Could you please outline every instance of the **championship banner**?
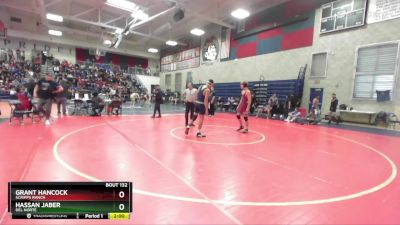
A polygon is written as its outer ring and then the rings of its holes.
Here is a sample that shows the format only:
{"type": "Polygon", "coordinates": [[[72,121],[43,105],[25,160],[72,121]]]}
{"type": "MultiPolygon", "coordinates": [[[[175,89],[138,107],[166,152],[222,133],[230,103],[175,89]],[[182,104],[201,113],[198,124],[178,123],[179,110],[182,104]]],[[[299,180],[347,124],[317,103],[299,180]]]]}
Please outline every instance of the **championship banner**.
{"type": "Polygon", "coordinates": [[[231,29],[227,28],[222,28],[221,33],[221,46],[220,55],[220,59],[224,59],[229,58],[230,54],[230,47],[231,33],[231,29]]]}
{"type": "Polygon", "coordinates": [[[0,38],[6,38],[7,36],[7,29],[4,23],[0,20],[0,38]]]}
{"type": "Polygon", "coordinates": [[[367,22],[368,24],[380,22],[397,18],[400,18],[400,0],[369,0],[368,14],[367,18],[367,22]]]}
{"type": "Polygon", "coordinates": [[[212,36],[205,39],[202,48],[202,64],[209,65],[210,65],[219,60],[219,41],[217,37],[213,36],[212,36]]]}

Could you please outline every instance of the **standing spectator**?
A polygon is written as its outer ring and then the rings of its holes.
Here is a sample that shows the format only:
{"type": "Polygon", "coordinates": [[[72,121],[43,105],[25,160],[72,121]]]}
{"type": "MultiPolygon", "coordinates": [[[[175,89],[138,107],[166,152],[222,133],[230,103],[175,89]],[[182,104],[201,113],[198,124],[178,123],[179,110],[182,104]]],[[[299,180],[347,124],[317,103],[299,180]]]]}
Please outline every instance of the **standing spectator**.
{"type": "Polygon", "coordinates": [[[334,117],[337,125],[338,123],[339,125],[339,119],[336,113],[336,112],[338,105],[339,102],[337,98],[336,99],[336,95],[334,92],[332,95],[331,104],[330,102],[329,117],[329,122],[327,123],[331,124],[332,118],[334,117]]]}
{"type": "Polygon", "coordinates": [[[274,113],[275,114],[278,110],[279,106],[279,100],[276,94],[277,93],[273,93],[273,94],[270,98],[268,102],[269,106],[271,107],[271,111],[270,112],[269,117],[272,117],[274,113]]]}
{"type": "Polygon", "coordinates": [[[62,112],[65,117],[67,115],[67,111],[66,107],[67,99],[69,92],[70,85],[68,81],[64,78],[60,81],[60,84],[63,89],[63,91],[58,93],[55,98],[57,104],[57,108],[58,114],[59,116],[61,113],[61,105],[62,107],[62,112]]]}
{"type": "Polygon", "coordinates": [[[46,118],[45,125],[50,125],[50,119],[52,104],[52,102],[54,95],[63,91],[63,87],[57,83],[53,80],[53,75],[50,73],[48,73],[45,78],[38,81],[35,87],[34,92],[34,98],[39,98],[39,102],[38,105],[40,110],[43,111],[44,108],[46,118]]]}
{"type": "Polygon", "coordinates": [[[319,106],[320,102],[319,100],[319,96],[317,96],[313,99],[312,103],[311,112],[310,111],[311,117],[312,119],[314,124],[317,124],[318,123],[317,116],[319,113],[319,106]]]}
{"type": "Polygon", "coordinates": [[[209,116],[214,116],[215,114],[217,99],[215,95],[215,91],[213,86],[211,89],[210,98],[211,98],[210,102],[210,105],[209,116]]]}
{"type": "Polygon", "coordinates": [[[104,101],[103,99],[99,97],[97,92],[94,92],[93,95],[92,102],[93,100],[92,115],[93,116],[101,116],[102,112],[104,108],[104,101]]]}
{"type": "Polygon", "coordinates": [[[135,92],[130,95],[131,101],[131,105],[134,106],[135,106],[136,102],[139,100],[140,96],[138,93],[135,92]]]}
{"type": "Polygon", "coordinates": [[[193,88],[193,84],[190,82],[187,84],[187,88],[184,93],[185,105],[185,126],[188,126],[189,116],[189,112],[190,114],[190,119],[194,118],[193,117],[195,104],[194,103],[197,97],[197,89],[193,88]]]}
{"type": "Polygon", "coordinates": [[[288,111],[290,112],[295,111],[293,110],[297,107],[299,107],[299,101],[297,96],[296,96],[292,93],[291,93],[288,98],[288,111]]]}
{"type": "Polygon", "coordinates": [[[26,82],[25,86],[27,90],[27,92],[31,98],[33,95],[34,90],[36,83],[35,85],[35,80],[33,78],[29,78],[27,84],[26,82]]]}
{"type": "Polygon", "coordinates": [[[162,96],[162,90],[161,92],[160,87],[161,86],[157,85],[154,91],[155,102],[154,111],[152,118],[155,118],[156,112],[158,112],[158,117],[156,118],[161,118],[161,112],[160,107],[163,101],[162,96]]]}

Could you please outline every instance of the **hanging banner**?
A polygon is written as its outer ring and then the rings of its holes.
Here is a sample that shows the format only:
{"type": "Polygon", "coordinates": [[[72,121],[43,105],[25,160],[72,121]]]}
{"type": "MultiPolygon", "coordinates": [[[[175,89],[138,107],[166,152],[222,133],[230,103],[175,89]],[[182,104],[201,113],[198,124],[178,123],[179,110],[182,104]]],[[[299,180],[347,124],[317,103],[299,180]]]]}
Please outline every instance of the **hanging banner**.
{"type": "Polygon", "coordinates": [[[202,64],[205,65],[211,65],[215,62],[219,61],[219,49],[220,51],[219,44],[219,40],[215,36],[211,36],[211,37],[205,39],[202,48],[202,64]]]}
{"type": "Polygon", "coordinates": [[[229,58],[230,54],[230,47],[231,33],[231,29],[227,28],[222,28],[221,33],[221,44],[220,59],[225,59],[229,58]]]}
{"type": "Polygon", "coordinates": [[[7,36],[7,29],[5,24],[0,20],[0,38],[6,38],[7,36]]]}
{"type": "Polygon", "coordinates": [[[367,19],[367,23],[369,24],[384,21],[393,19],[398,18],[400,18],[400,0],[369,0],[368,14],[367,19]]]}

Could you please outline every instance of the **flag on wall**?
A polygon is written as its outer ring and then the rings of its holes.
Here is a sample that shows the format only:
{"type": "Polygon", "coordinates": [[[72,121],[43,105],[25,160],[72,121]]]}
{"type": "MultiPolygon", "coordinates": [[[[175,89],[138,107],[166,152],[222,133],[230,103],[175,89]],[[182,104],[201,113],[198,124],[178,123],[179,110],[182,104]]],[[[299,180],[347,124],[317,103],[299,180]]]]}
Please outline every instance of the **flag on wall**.
{"type": "Polygon", "coordinates": [[[220,55],[220,59],[224,59],[229,58],[230,52],[230,47],[231,33],[231,29],[227,28],[222,28],[221,35],[221,42],[220,55]]]}
{"type": "Polygon", "coordinates": [[[0,20],[0,38],[6,38],[7,36],[7,29],[4,23],[0,20]]]}

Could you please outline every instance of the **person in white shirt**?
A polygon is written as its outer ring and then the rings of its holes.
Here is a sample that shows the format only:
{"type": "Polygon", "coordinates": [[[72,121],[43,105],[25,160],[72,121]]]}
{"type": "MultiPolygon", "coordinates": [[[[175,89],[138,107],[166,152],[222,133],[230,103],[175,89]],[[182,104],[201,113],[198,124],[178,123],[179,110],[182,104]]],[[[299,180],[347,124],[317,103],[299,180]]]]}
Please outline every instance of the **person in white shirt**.
{"type": "Polygon", "coordinates": [[[187,89],[185,91],[183,95],[185,103],[185,126],[189,125],[188,124],[189,118],[189,112],[190,114],[190,119],[194,118],[193,117],[195,105],[195,102],[197,98],[197,89],[192,87],[194,86],[193,85],[190,81],[187,85],[187,89]]]}
{"type": "Polygon", "coordinates": [[[132,93],[130,97],[131,98],[131,102],[132,106],[136,106],[135,105],[137,101],[140,97],[141,96],[137,93],[132,93]]]}
{"type": "Polygon", "coordinates": [[[288,116],[288,118],[284,121],[288,122],[293,123],[291,122],[296,122],[298,118],[302,117],[301,116],[301,112],[298,110],[297,106],[294,111],[289,113],[288,116]]]}

